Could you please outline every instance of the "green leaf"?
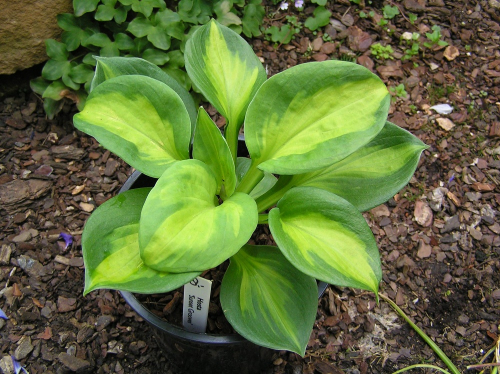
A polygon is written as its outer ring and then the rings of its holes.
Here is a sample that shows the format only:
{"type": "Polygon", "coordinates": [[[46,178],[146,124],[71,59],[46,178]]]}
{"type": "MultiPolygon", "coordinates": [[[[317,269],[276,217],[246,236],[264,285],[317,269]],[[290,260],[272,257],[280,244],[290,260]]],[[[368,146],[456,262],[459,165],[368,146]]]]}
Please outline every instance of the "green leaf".
{"type": "Polygon", "coordinates": [[[310,2],[315,3],[321,6],[325,6],[327,2],[327,0],[313,0],[310,2]]]}
{"type": "Polygon", "coordinates": [[[309,30],[314,31],[320,28],[329,24],[331,15],[331,12],[322,6],[318,6],[313,13],[313,17],[308,17],[303,25],[309,29],[309,30]]]}
{"type": "Polygon", "coordinates": [[[126,19],[128,11],[130,8],[121,4],[116,0],[102,0],[103,4],[99,5],[95,15],[95,19],[99,21],[111,21],[113,18],[117,24],[123,23],[126,19]]]}
{"type": "Polygon", "coordinates": [[[86,39],[95,33],[99,33],[99,28],[93,23],[90,15],[84,15],[78,18],[71,14],[59,14],[57,17],[57,23],[64,31],[61,36],[61,40],[66,46],[68,51],[74,51],[84,43],[86,39]]]}
{"type": "Polygon", "coordinates": [[[266,79],[266,73],[261,63],[249,45],[240,36],[229,29],[213,20],[209,23],[199,28],[187,42],[185,55],[186,69],[191,79],[207,99],[228,121],[229,125],[236,136],[244,118],[245,112],[256,91],[266,79]]]}
{"type": "Polygon", "coordinates": [[[371,230],[360,212],[347,201],[329,192],[311,187],[297,187],[288,191],[269,214],[269,225],[272,235],[285,257],[297,268],[304,273],[322,281],[340,286],[352,287],[370,290],[376,293],[382,276],[379,252],[371,230]]]}
{"type": "Polygon", "coordinates": [[[63,61],[67,61],[69,56],[69,53],[65,44],[59,42],[52,39],[47,39],[46,41],[45,39],[46,51],[47,55],[53,60],[63,62],[63,61]]]}
{"type": "Polygon", "coordinates": [[[181,0],[178,4],[178,9],[177,11],[182,20],[187,23],[195,25],[200,24],[204,24],[208,22],[212,13],[212,5],[208,2],[196,0],[181,0]]]}
{"type": "Polygon", "coordinates": [[[392,197],[409,182],[417,167],[421,152],[428,147],[410,133],[387,121],[381,132],[369,143],[341,161],[321,170],[305,174],[294,176],[291,183],[295,186],[307,186],[320,188],[331,192],[346,199],[360,211],[365,211],[383,203],[392,197]]]}
{"type": "Polygon", "coordinates": [[[114,39],[114,42],[118,48],[122,51],[128,51],[134,48],[135,44],[132,38],[126,34],[124,33],[118,33],[113,35],[114,39]]]}
{"type": "Polygon", "coordinates": [[[45,98],[49,98],[57,101],[61,100],[65,97],[64,96],[63,92],[68,90],[68,87],[62,82],[60,80],[56,80],[50,84],[44,92],[42,97],[45,98]]]}
{"type": "Polygon", "coordinates": [[[79,17],[86,13],[94,11],[97,7],[98,4],[100,0],[73,0],[73,2],[74,14],[78,17],[79,17]]]}
{"type": "Polygon", "coordinates": [[[82,62],[88,65],[93,66],[95,67],[97,63],[94,56],[94,53],[90,52],[91,53],[88,53],[83,57],[82,62]]]}
{"type": "Polygon", "coordinates": [[[166,5],[164,0],[119,0],[122,4],[127,5],[131,5],[133,11],[139,13],[140,13],[146,17],[150,17],[152,13],[154,8],[166,9],[165,8],[166,5]]]}
{"type": "Polygon", "coordinates": [[[79,64],[71,69],[69,75],[74,82],[81,84],[85,83],[88,81],[92,80],[92,79],[94,75],[94,71],[93,67],[90,66],[85,64],[79,64]]]}
{"type": "Polygon", "coordinates": [[[285,24],[280,28],[276,26],[272,26],[266,29],[265,31],[266,35],[269,35],[272,41],[276,43],[284,44],[288,44],[292,39],[295,34],[295,33],[291,26],[287,24],[285,24]]]}
{"type": "Polygon", "coordinates": [[[141,38],[139,37],[143,37],[147,36],[154,27],[150,20],[144,17],[138,16],[135,19],[130,22],[127,28],[127,30],[135,36],[141,38]]]}
{"type": "Polygon", "coordinates": [[[108,288],[140,293],[158,293],[167,292],[177,288],[188,282],[199,274],[195,272],[175,274],[158,272],[145,266],[140,257],[138,237],[140,215],[145,200],[151,188],[142,188],[127,191],[118,195],[101,205],[90,217],[85,226],[82,237],[82,249],[85,267],[85,286],[84,295],[96,289],[108,288]]]}
{"type": "Polygon", "coordinates": [[[71,68],[71,64],[68,60],[61,61],[57,61],[50,58],[45,64],[42,70],[42,77],[46,79],[51,81],[56,80],[60,78],[65,74],[69,74],[71,68]]]}
{"type": "Polygon", "coordinates": [[[381,130],[385,123],[390,103],[390,96],[387,89],[381,80],[367,69],[357,64],[341,61],[324,61],[298,65],[272,77],[262,85],[248,109],[245,120],[245,140],[252,159],[259,165],[259,169],[277,174],[298,174],[320,169],[339,161],[370,141],[381,130]]]}
{"type": "Polygon", "coordinates": [[[260,28],[262,24],[263,18],[265,14],[265,10],[263,6],[259,3],[260,4],[248,4],[244,9],[244,14],[242,20],[243,33],[249,38],[256,36],[260,36],[262,34],[260,28]]]}
{"type": "Polygon", "coordinates": [[[290,350],[303,356],[312,331],[317,309],[317,286],[314,279],[302,273],[289,263],[277,248],[268,246],[252,246],[246,245],[235,255],[231,259],[230,265],[223,278],[220,295],[221,306],[227,319],[237,332],[253,343],[266,347],[278,350],[290,350]]]}
{"type": "Polygon", "coordinates": [[[192,129],[194,129],[197,115],[197,110],[192,97],[187,90],[183,87],[174,79],[153,63],[137,58],[128,58],[120,57],[108,58],[98,57],[98,63],[93,81],[92,82],[91,90],[106,80],[123,75],[141,75],[153,78],[167,85],[177,93],[181,99],[189,114],[192,129]]]}
{"type": "Polygon", "coordinates": [[[167,168],[177,161],[189,158],[190,128],[189,116],[179,96],[167,85],[155,79],[143,76],[133,75],[124,75],[107,80],[93,89],[82,112],[74,115],[74,123],[77,128],[96,138],[103,146],[116,154],[129,164],[147,175],[154,177],[160,177],[167,168]]]}
{"type": "Polygon", "coordinates": [[[214,4],[214,11],[217,16],[217,20],[220,24],[225,26],[236,25],[241,25],[242,21],[235,13],[231,12],[232,8],[232,1],[228,0],[222,0],[214,4]]]}
{"type": "Polygon", "coordinates": [[[177,13],[169,9],[165,9],[165,10],[157,12],[155,19],[158,25],[162,25],[162,31],[170,36],[175,38],[179,40],[183,40],[185,36],[184,34],[185,26],[180,17],[177,13]]]}
{"type": "Polygon", "coordinates": [[[144,51],[143,56],[144,59],[156,65],[163,65],[168,62],[169,58],[168,54],[162,51],[153,48],[149,48],[144,51]]]}
{"type": "Polygon", "coordinates": [[[45,98],[43,102],[43,104],[44,110],[47,115],[48,119],[52,120],[60,111],[62,108],[64,104],[64,100],[54,100],[49,98],[45,98]]]}
{"type": "Polygon", "coordinates": [[[202,271],[217,266],[236,253],[249,239],[257,225],[258,214],[255,201],[248,195],[236,192],[219,206],[216,196],[217,182],[209,167],[199,160],[191,159],[175,163],[160,177],[147,199],[142,212],[139,238],[141,257],[147,266],[160,271],[175,272],[202,271]]]}
{"type": "Polygon", "coordinates": [[[40,77],[30,80],[30,87],[33,91],[39,95],[43,95],[44,92],[47,88],[51,82],[50,82],[46,80],[42,77],[40,77]]]}
{"type": "Polygon", "coordinates": [[[110,39],[106,34],[102,33],[97,33],[87,38],[84,45],[87,46],[92,45],[90,46],[104,47],[112,43],[110,39]]]}
{"type": "MultiPolygon", "coordinates": [[[[264,194],[272,188],[276,184],[278,180],[273,174],[265,172],[263,178],[253,189],[249,194],[252,198],[256,199],[264,194]]],[[[248,171],[250,168],[251,163],[251,159],[242,157],[237,157],[236,169],[237,183],[239,183],[243,177],[248,171]]]]}
{"type": "Polygon", "coordinates": [[[169,49],[171,45],[171,38],[164,29],[157,27],[151,30],[147,37],[150,42],[157,48],[165,51],[169,49]]]}
{"type": "Polygon", "coordinates": [[[236,181],[235,167],[231,153],[227,144],[219,129],[201,106],[198,112],[198,116],[193,145],[193,158],[202,161],[209,166],[215,177],[217,182],[216,194],[221,196],[224,199],[232,195],[235,189],[236,181]]]}

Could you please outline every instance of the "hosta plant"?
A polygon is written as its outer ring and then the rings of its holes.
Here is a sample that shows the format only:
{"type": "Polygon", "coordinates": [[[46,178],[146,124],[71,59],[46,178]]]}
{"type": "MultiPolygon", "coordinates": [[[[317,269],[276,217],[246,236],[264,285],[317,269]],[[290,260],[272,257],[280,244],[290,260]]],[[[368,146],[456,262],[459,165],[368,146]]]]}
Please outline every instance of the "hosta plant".
{"type": "Polygon", "coordinates": [[[93,136],[103,145],[141,172],[158,180],[154,187],[129,190],[102,204],[90,217],[84,229],[82,244],[86,270],[85,294],[95,289],[109,288],[141,293],[159,293],[176,289],[206,270],[215,267],[229,259],[230,264],[222,282],[220,299],[225,315],[235,330],[252,342],[267,347],[304,353],[315,319],[317,307],[316,280],[377,292],[381,276],[381,264],[377,245],[370,229],[361,213],[388,200],[410,180],[425,146],[419,139],[386,120],[391,97],[381,80],[364,67],[344,61],[311,62],[293,67],[268,79],[261,63],[248,44],[234,32],[214,20],[196,30],[186,45],[186,66],[189,76],[206,98],[226,120],[223,135],[203,108],[196,109],[187,92],[157,67],[141,59],[125,58],[100,58],[86,107],[73,118],[77,128],[93,136]],[[253,246],[247,244],[258,224],[268,224],[277,246],[253,246]],[[237,138],[242,125],[250,158],[237,158],[237,138]]]}

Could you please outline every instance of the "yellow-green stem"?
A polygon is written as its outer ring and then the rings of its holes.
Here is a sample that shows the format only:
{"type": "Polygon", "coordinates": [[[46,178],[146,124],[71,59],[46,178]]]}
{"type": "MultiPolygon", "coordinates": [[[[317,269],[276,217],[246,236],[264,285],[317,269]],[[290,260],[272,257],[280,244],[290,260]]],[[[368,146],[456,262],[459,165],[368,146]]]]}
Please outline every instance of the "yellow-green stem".
{"type": "Polygon", "coordinates": [[[257,168],[258,164],[252,160],[252,162],[249,169],[240,182],[236,189],[236,192],[241,192],[249,194],[253,189],[262,179],[264,176],[264,172],[257,168]]]}

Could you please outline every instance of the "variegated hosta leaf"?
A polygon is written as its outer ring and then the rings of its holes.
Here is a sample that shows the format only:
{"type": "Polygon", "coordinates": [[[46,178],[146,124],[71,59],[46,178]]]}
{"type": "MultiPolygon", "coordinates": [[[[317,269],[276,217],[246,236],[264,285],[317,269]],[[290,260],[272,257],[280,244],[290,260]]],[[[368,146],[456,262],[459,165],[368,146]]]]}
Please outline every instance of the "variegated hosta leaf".
{"type": "Polygon", "coordinates": [[[96,87],[88,97],[84,110],[74,116],[74,124],[80,130],[96,138],[100,144],[119,156],[129,164],[138,170],[151,177],[160,177],[169,166],[178,160],[188,159],[189,155],[189,146],[191,135],[191,129],[189,116],[179,96],[167,85],[150,77],[134,75],[124,75],[107,80],[96,87]]]}
{"type": "Polygon", "coordinates": [[[146,200],[142,213],[139,232],[139,240],[142,258],[147,265],[159,271],[178,272],[201,271],[215,267],[233,255],[247,242],[257,225],[258,215],[255,201],[247,194],[235,193],[220,205],[216,196],[217,182],[209,167],[199,160],[192,159],[178,162],[169,168],[160,178],[146,200]]]}
{"type": "Polygon", "coordinates": [[[267,75],[260,61],[246,41],[233,31],[214,20],[199,28],[187,42],[185,54],[186,69],[191,79],[211,104],[228,120],[229,126],[238,129],[243,122],[244,116],[249,103],[257,90],[266,79],[267,75]]]}
{"type": "Polygon", "coordinates": [[[392,197],[402,188],[406,185],[413,175],[418,164],[421,153],[428,147],[416,137],[410,133],[387,121],[381,132],[369,143],[346,158],[324,169],[309,173],[293,176],[291,184],[295,186],[308,186],[320,188],[329,191],[346,199],[360,211],[365,211],[383,203],[392,197]]]}
{"type": "Polygon", "coordinates": [[[381,279],[381,268],[379,252],[373,235],[364,218],[358,210],[347,201],[329,192],[314,187],[296,187],[288,191],[269,214],[269,224],[273,237],[284,255],[293,265],[306,274],[328,283],[343,286],[359,288],[377,292],[379,283],[381,279]]]}
{"type": "Polygon", "coordinates": [[[172,274],[159,272],[145,266],[140,257],[138,235],[140,214],[150,188],[141,188],[127,191],[118,195],[101,205],[90,217],[85,226],[82,237],[82,249],[85,266],[85,286],[84,295],[96,289],[106,288],[141,293],[158,293],[167,292],[177,288],[188,282],[198,275],[198,272],[172,274]]]}
{"type": "Polygon", "coordinates": [[[290,350],[303,356],[314,324],[317,308],[317,285],[313,278],[302,273],[289,263],[276,247],[266,246],[252,246],[246,245],[235,255],[230,259],[230,265],[223,278],[220,295],[221,306],[227,319],[237,332],[253,343],[270,348],[280,350],[290,350]]]}
{"type": "Polygon", "coordinates": [[[340,61],[326,61],[303,64],[293,67],[272,77],[262,85],[248,109],[245,119],[245,140],[252,159],[259,163],[259,169],[277,174],[300,174],[320,169],[339,161],[370,141],[381,130],[385,123],[390,103],[390,99],[387,89],[381,80],[367,69],[357,64],[340,61]]]}
{"type": "Polygon", "coordinates": [[[178,94],[187,110],[190,117],[191,123],[193,130],[196,122],[197,109],[193,99],[189,92],[173,78],[156,65],[143,59],[131,57],[94,57],[97,61],[95,73],[91,86],[91,91],[100,84],[106,80],[123,75],[141,75],[150,77],[164,83],[174,90],[178,94]]]}
{"type": "Polygon", "coordinates": [[[217,182],[217,189],[216,194],[220,195],[224,198],[231,196],[235,189],[236,183],[235,165],[229,148],[225,140],[217,126],[211,119],[204,109],[200,107],[198,114],[197,122],[193,146],[193,158],[200,160],[209,166],[216,178],[217,182]],[[222,194],[220,192],[222,186],[223,188],[222,194]]]}
{"type": "MultiPolygon", "coordinates": [[[[276,184],[278,180],[273,174],[265,172],[263,178],[252,190],[249,194],[254,200],[261,196],[267,192],[276,184]]],[[[238,157],[236,165],[236,173],[238,184],[249,169],[251,164],[251,159],[243,157],[238,157]]]]}

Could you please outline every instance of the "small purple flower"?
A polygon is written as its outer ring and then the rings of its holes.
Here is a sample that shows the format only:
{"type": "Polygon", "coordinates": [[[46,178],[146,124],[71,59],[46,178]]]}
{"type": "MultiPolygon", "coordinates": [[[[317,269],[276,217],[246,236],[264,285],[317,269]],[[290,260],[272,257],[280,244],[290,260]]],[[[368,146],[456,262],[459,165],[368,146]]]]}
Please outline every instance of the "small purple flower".
{"type": "Polygon", "coordinates": [[[21,373],[21,371],[26,374],[29,374],[27,370],[16,360],[14,356],[11,356],[12,361],[13,363],[15,374],[17,374],[21,373]]]}
{"type": "Polygon", "coordinates": [[[69,234],[67,234],[63,232],[61,232],[59,236],[59,239],[63,239],[66,245],[64,249],[66,250],[68,247],[72,245],[73,241],[73,237],[69,234]]]}
{"type": "Polygon", "coordinates": [[[455,178],[455,174],[454,174],[449,178],[448,183],[448,184],[452,182],[455,178]]]}
{"type": "Polygon", "coordinates": [[[303,8],[304,4],[304,1],[302,0],[296,0],[294,5],[295,5],[296,8],[303,8]]]}
{"type": "Polygon", "coordinates": [[[2,309],[0,309],[0,318],[6,320],[9,318],[7,316],[2,309]]]}
{"type": "Polygon", "coordinates": [[[287,10],[289,5],[287,5],[289,4],[285,1],[281,3],[279,7],[280,10],[287,10]]]}

